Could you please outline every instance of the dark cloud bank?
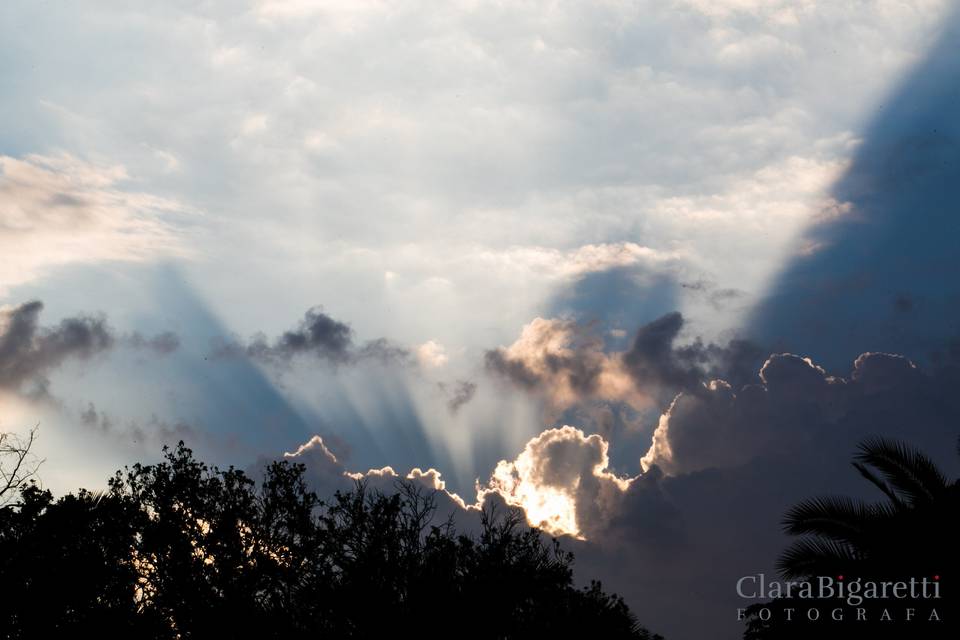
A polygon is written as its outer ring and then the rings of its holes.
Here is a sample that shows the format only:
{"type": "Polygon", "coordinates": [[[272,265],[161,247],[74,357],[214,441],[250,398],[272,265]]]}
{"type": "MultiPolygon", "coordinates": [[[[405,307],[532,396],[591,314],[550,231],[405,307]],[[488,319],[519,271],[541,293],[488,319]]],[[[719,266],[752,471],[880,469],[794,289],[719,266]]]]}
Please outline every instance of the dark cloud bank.
{"type": "Polygon", "coordinates": [[[69,360],[86,360],[119,347],[134,349],[160,355],[170,354],[180,346],[179,337],[169,332],[147,337],[139,333],[117,334],[108,324],[104,315],[82,315],[65,318],[55,325],[45,327],[40,325],[40,316],[44,306],[41,301],[32,301],[0,311],[0,389],[39,398],[50,397],[48,375],[69,360]]]}
{"type": "Polygon", "coordinates": [[[276,365],[287,365],[299,357],[309,357],[334,365],[349,364],[371,360],[389,363],[408,363],[412,361],[410,352],[405,348],[394,344],[385,338],[378,338],[358,345],[354,341],[354,332],[350,326],[324,313],[321,307],[314,307],[308,310],[295,328],[284,332],[271,341],[262,333],[255,335],[249,342],[231,341],[219,341],[212,354],[216,357],[230,357],[245,356],[258,361],[276,365]]]}

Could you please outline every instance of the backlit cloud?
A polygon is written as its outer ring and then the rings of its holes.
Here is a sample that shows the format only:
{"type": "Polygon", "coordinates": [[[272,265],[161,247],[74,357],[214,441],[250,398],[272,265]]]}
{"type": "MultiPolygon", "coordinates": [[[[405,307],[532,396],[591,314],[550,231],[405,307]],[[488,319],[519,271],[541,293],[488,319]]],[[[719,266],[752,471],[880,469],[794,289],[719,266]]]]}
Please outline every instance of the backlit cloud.
{"type": "Polygon", "coordinates": [[[555,535],[569,535],[582,538],[585,528],[598,526],[601,518],[609,515],[631,483],[631,478],[621,478],[609,471],[608,443],[596,434],[588,436],[574,426],[546,430],[529,442],[514,461],[499,461],[487,485],[478,485],[478,502],[482,502],[488,494],[497,493],[509,504],[523,508],[529,523],[555,535]]]}
{"type": "Polygon", "coordinates": [[[523,389],[541,394],[558,410],[568,407],[587,397],[597,397],[602,399],[630,401],[638,405],[646,404],[646,399],[636,388],[628,371],[619,357],[605,352],[602,338],[591,327],[583,327],[570,320],[536,318],[524,327],[519,338],[510,346],[488,351],[485,355],[486,366],[489,371],[523,389]]]}
{"type": "Polygon", "coordinates": [[[595,325],[583,325],[572,320],[537,318],[524,327],[519,338],[509,346],[487,351],[485,355],[486,369],[497,378],[507,381],[518,388],[544,398],[552,411],[563,410],[585,401],[593,400],[624,402],[638,410],[668,402],[679,390],[697,390],[721,371],[739,381],[745,365],[757,357],[758,347],[741,340],[732,340],[725,346],[704,343],[700,338],[682,340],[681,335],[685,322],[680,312],[670,312],[644,325],[635,331],[628,347],[623,350],[610,349],[595,325]]]}

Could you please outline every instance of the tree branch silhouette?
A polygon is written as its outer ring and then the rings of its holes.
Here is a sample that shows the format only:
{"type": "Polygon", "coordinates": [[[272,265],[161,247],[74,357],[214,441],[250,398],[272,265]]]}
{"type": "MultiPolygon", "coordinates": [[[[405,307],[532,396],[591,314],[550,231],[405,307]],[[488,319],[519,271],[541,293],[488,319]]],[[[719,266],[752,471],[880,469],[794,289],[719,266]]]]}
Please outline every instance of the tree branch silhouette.
{"type": "Polygon", "coordinates": [[[26,482],[35,476],[37,471],[43,460],[38,459],[30,452],[38,436],[39,424],[30,429],[26,436],[20,436],[11,432],[0,433],[0,506],[8,503],[19,488],[26,482]]]}

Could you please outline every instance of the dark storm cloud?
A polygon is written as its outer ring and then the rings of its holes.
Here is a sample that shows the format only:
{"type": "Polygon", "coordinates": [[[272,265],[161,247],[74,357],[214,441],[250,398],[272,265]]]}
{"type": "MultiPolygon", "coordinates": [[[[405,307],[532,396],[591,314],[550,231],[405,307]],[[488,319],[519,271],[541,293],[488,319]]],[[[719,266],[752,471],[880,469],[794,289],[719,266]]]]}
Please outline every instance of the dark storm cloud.
{"type": "Polygon", "coordinates": [[[58,324],[43,328],[39,322],[44,305],[41,301],[31,301],[0,312],[0,388],[16,392],[24,392],[39,397],[49,396],[47,375],[68,360],[86,360],[119,346],[147,350],[160,354],[170,353],[179,346],[179,338],[173,333],[163,333],[148,338],[136,333],[120,337],[111,329],[103,315],[81,315],[62,319],[58,324]]]}
{"type": "Polygon", "coordinates": [[[215,347],[213,355],[217,357],[234,357],[242,355],[252,359],[275,364],[288,364],[298,357],[311,357],[334,365],[352,363],[364,360],[378,360],[385,363],[407,363],[410,359],[410,352],[405,348],[394,344],[385,338],[374,339],[360,345],[354,343],[354,332],[350,326],[329,316],[319,307],[311,307],[296,328],[284,332],[271,342],[263,333],[255,335],[246,345],[235,342],[223,342],[215,347]]]}
{"type": "Polygon", "coordinates": [[[93,402],[89,402],[87,406],[80,413],[80,420],[82,425],[88,428],[94,429],[98,429],[104,432],[108,432],[112,430],[113,424],[113,420],[108,416],[98,410],[93,402]]]}

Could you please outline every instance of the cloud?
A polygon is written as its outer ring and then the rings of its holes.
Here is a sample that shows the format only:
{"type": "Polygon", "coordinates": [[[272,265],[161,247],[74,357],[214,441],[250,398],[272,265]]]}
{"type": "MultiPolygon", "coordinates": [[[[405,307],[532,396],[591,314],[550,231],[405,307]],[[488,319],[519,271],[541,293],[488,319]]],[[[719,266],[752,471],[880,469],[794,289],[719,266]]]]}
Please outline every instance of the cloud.
{"type": "Polygon", "coordinates": [[[586,244],[567,250],[562,250],[540,246],[515,246],[500,252],[485,251],[478,257],[493,267],[499,265],[512,265],[526,270],[543,273],[553,278],[576,278],[587,274],[631,267],[643,267],[649,271],[660,271],[667,268],[676,268],[685,257],[679,251],[661,251],[632,242],[612,242],[610,243],[586,244]]]}
{"type": "Polygon", "coordinates": [[[451,387],[447,384],[443,382],[438,382],[438,388],[447,395],[447,408],[451,414],[456,414],[461,408],[472,400],[476,393],[477,389],[477,384],[469,380],[458,380],[451,387]]]}
{"type": "MultiPolygon", "coordinates": [[[[305,476],[311,488],[323,497],[328,497],[336,491],[349,489],[358,481],[366,482],[371,488],[390,493],[398,491],[398,481],[402,479],[413,481],[425,489],[436,492],[437,496],[442,499],[440,507],[442,517],[467,510],[477,511],[478,505],[467,505],[459,495],[448,491],[439,471],[432,468],[425,470],[415,467],[402,477],[390,466],[369,470],[365,472],[350,472],[327,446],[321,436],[314,435],[294,451],[285,453],[282,458],[305,466],[305,476]]],[[[261,460],[260,465],[264,464],[265,460],[261,460]]]]}
{"type": "Polygon", "coordinates": [[[547,430],[531,440],[516,459],[499,463],[487,487],[508,502],[525,508],[530,522],[583,539],[575,547],[579,570],[603,575],[607,584],[625,594],[639,618],[675,637],[701,637],[703,625],[682,616],[692,606],[717,625],[715,637],[741,637],[743,629],[725,616],[738,605],[732,585],[744,572],[773,571],[772,565],[784,542],[777,525],[786,509],[800,499],[825,492],[857,493],[863,490],[848,460],[860,439],[879,434],[907,440],[936,456],[948,469],[957,467],[952,455],[960,413],[955,391],[960,375],[955,363],[925,371],[901,355],[872,352],[858,356],[847,376],[832,375],[810,359],[792,354],[771,354],[744,386],[716,379],[680,392],[662,415],[643,462],[644,472],[632,477],[611,472],[609,459],[619,444],[570,426],[547,430]],[[674,598],[677,592],[693,594],[681,603],[674,598]]]}
{"type": "Polygon", "coordinates": [[[358,346],[354,344],[352,327],[325,314],[320,307],[313,307],[307,311],[295,329],[286,331],[270,342],[264,334],[255,335],[247,344],[223,341],[216,345],[213,355],[217,357],[234,357],[242,355],[263,362],[276,365],[289,364],[297,358],[308,357],[334,365],[353,363],[365,360],[379,360],[384,363],[407,363],[411,353],[405,348],[394,344],[385,338],[370,340],[358,346]]]}
{"type": "Polygon", "coordinates": [[[485,355],[486,369],[498,378],[526,391],[543,397],[553,411],[566,409],[589,400],[625,402],[637,410],[668,403],[680,390],[698,389],[713,376],[728,371],[736,380],[745,375],[744,369],[758,358],[759,348],[746,341],[732,340],[725,346],[704,343],[699,337],[682,345],[677,344],[685,321],[681,313],[672,311],[640,327],[624,351],[610,350],[594,325],[584,325],[570,320],[537,318],[523,328],[521,335],[512,345],[487,351],[485,355]]]}
{"type": "Polygon", "coordinates": [[[130,179],[123,167],[94,164],[68,154],[55,156],[29,155],[19,159],[0,154],[0,252],[5,256],[0,268],[0,293],[47,273],[52,268],[68,264],[107,261],[139,262],[161,256],[185,256],[187,252],[173,222],[190,211],[178,202],[145,193],[125,190],[121,186],[130,179]]]}
{"type": "Polygon", "coordinates": [[[616,509],[616,505],[630,484],[631,478],[620,478],[608,470],[608,443],[596,434],[587,436],[579,429],[569,426],[546,430],[528,442],[521,453],[512,461],[501,460],[497,465],[486,486],[478,484],[478,502],[482,502],[488,494],[497,493],[509,504],[523,508],[529,523],[542,529],[553,535],[568,535],[581,538],[587,528],[597,528],[616,509]]]}
{"type": "Polygon", "coordinates": [[[435,368],[440,367],[447,363],[448,357],[443,346],[435,341],[431,340],[418,346],[415,351],[417,360],[423,368],[435,368]]]}
{"type": "Polygon", "coordinates": [[[44,305],[39,301],[31,301],[17,306],[0,308],[0,389],[18,393],[22,392],[35,397],[49,397],[47,375],[69,360],[86,360],[120,346],[136,349],[146,349],[159,354],[167,354],[179,347],[179,340],[175,334],[169,332],[146,338],[140,334],[118,335],[109,326],[104,315],[83,315],[65,318],[52,327],[41,327],[39,321],[44,305]]]}
{"type": "Polygon", "coordinates": [[[704,350],[695,344],[685,348],[675,349],[674,344],[684,324],[683,316],[678,312],[671,312],[645,325],[638,330],[631,346],[623,355],[623,362],[638,385],[642,388],[660,387],[686,389],[699,384],[704,374],[700,366],[705,358],[704,350]]]}
{"type": "MultiPolygon", "coordinates": [[[[676,476],[713,469],[740,467],[759,457],[785,455],[808,447],[821,429],[852,423],[858,433],[866,434],[873,424],[861,422],[863,415],[872,415],[871,406],[892,395],[922,398],[925,378],[913,363],[899,355],[868,352],[858,357],[848,378],[832,376],[809,359],[790,354],[774,354],[769,356],[751,383],[738,388],[721,379],[695,384],[677,394],[659,420],[649,448],[639,463],[645,474],[676,476]]],[[[606,523],[616,519],[623,498],[635,478],[617,476],[608,471],[610,443],[598,434],[588,436],[576,427],[550,428],[528,442],[522,453],[514,461],[500,461],[487,485],[478,486],[481,502],[484,491],[499,492],[508,503],[524,507],[531,522],[555,533],[568,533],[582,538],[584,530],[602,531],[606,523]]],[[[669,344],[678,326],[675,316],[667,316],[665,321],[640,331],[641,343],[669,344]]],[[[654,360],[665,357],[654,349],[654,360]]]]}
{"type": "Polygon", "coordinates": [[[684,291],[704,298],[713,309],[719,311],[745,297],[745,292],[739,289],[730,287],[723,288],[717,287],[715,283],[703,278],[693,281],[680,283],[680,286],[684,291]]]}
{"type": "Polygon", "coordinates": [[[536,318],[523,328],[520,336],[510,347],[501,347],[485,352],[485,364],[488,371],[522,389],[543,395],[553,407],[561,409],[571,406],[587,396],[613,400],[631,400],[637,404],[645,404],[645,399],[635,388],[628,372],[619,358],[604,352],[603,340],[588,326],[582,326],[570,320],[536,318]]]}
{"type": "Polygon", "coordinates": [[[80,424],[87,428],[112,436],[116,440],[135,445],[142,450],[149,450],[156,446],[173,446],[182,439],[188,446],[195,446],[215,440],[220,447],[228,446],[233,443],[223,438],[216,438],[183,420],[178,420],[172,423],[166,421],[153,414],[146,420],[128,420],[124,422],[97,408],[95,403],[89,401],[79,414],[80,424]]]}
{"type": "Polygon", "coordinates": [[[348,487],[345,477],[346,469],[333,453],[325,444],[322,437],[318,435],[314,435],[292,452],[283,453],[283,458],[298,463],[304,464],[306,468],[307,478],[312,487],[322,495],[330,494],[339,489],[344,489],[348,487]]]}
{"type": "MultiPolygon", "coordinates": [[[[413,345],[429,337],[458,344],[435,329],[469,318],[468,335],[500,318],[493,304],[461,304],[514,299],[531,305],[520,316],[529,319],[548,290],[531,287],[531,273],[551,279],[680,256],[718,280],[718,288],[755,292],[779,263],[795,228],[819,210],[824,190],[851,154],[852,130],[889,83],[925,49],[943,4],[890,2],[879,12],[864,12],[854,2],[777,4],[777,11],[705,11],[706,3],[645,2],[634,3],[502,4],[486,12],[467,2],[431,7],[426,22],[420,4],[364,3],[362,10],[318,2],[227,3],[212,10],[131,3],[122,14],[73,8],[56,18],[33,6],[18,6],[2,28],[11,64],[27,70],[3,107],[18,149],[69,149],[74,158],[114,158],[151,193],[168,193],[218,212],[181,243],[211,259],[198,277],[206,290],[223,290],[224,316],[244,305],[239,291],[271,294],[282,274],[290,289],[329,300],[364,283],[372,263],[405,284],[443,277],[460,286],[444,302],[424,286],[412,308],[443,308],[427,332],[405,338],[413,345]],[[141,43],[125,65],[84,84],[67,77],[72,64],[94,69],[127,36],[141,43]],[[21,23],[40,25],[44,47],[16,28],[21,23]]],[[[130,238],[117,238],[65,256],[71,260],[118,251],[130,238]]],[[[162,243],[147,241],[123,257],[155,256],[162,243]]],[[[356,305],[387,307],[378,290],[356,305]]],[[[387,313],[379,326],[362,327],[373,336],[385,332],[387,313]]],[[[404,320],[417,312],[393,306],[404,320]]],[[[119,176],[107,192],[126,186],[119,176]]]]}
{"type": "Polygon", "coordinates": [[[426,470],[415,467],[403,476],[390,466],[359,472],[350,472],[326,446],[322,438],[316,435],[292,452],[285,453],[284,458],[305,465],[307,478],[313,488],[324,495],[350,487],[354,481],[363,481],[380,490],[390,492],[397,491],[397,481],[403,479],[414,481],[426,489],[437,492],[443,499],[447,513],[453,513],[458,519],[475,515],[484,505],[495,502],[522,509],[530,525],[539,527],[552,535],[565,535],[584,540],[585,534],[601,530],[613,518],[633,479],[619,477],[608,470],[608,443],[597,435],[588,436],[575,427],[565,426],[547,430],[530,440],[514,460],[500,460],[487,482],[476,482],[476,500],[470,503],[448,490],[440,472],[432,467],[426,470]]]}
{"type": "Polygon", "coordinates": [[[169,354],[177,350],[180,346],[180,339],[177,334],[168,331],[151,336],[145,337],[138,332],[134,332],[125,337],[125,343],[132,348],[149,350],[161,355],[169,354]]]}
{"type": "Polygon", "coordinates": [[[922,377],[916,366],[902,356],[880,353],[866,353],[858,357],[848,378],[832,376],[809,359],[790,354],[774,354],[769,357],[759,372],[759,382],[736,389],[723,380],[713,380],[706,387],[680,393],[660,419],[650,448],[641,460],[644,470],[656,465],[670,475],[688,473],[712,467],[728,467],[742,464],[759,455],[780,453],[801,445],[809,435],[811,426],[824,423],[839,424],[877,400],[877,394],[888,392],[914,392],[922,377]]]}

